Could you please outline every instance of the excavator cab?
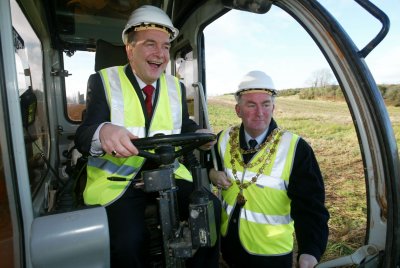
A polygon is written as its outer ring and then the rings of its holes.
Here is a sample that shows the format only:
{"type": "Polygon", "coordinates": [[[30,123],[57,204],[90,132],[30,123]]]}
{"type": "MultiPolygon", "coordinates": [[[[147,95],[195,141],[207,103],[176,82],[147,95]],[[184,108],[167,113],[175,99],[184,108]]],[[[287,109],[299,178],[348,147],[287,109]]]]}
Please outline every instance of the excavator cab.
{"type": "MultiPolygon", "coordinates": [[[[248,1],[226,0],[163,0],[56,0],[0,0],[0,149],[0,196],[1,200],[0,267],[109,267],[109,247],[108,226],[105,210],[102,206],[78,207],[74,205],[84,184],[70,184],[72,177],[84,176],[82,166],[86,160],[74,150],[74,135],[85,114],[86,103],[90,101],[90,75],[101,67],[96,57],[102,46],[114,52],[102,53],[105,60],[117,60],[124,63],[121,33],[130,14],[134,9],[144,4],[160,7],[170,16],[175,27],[180,30],[178,37],[171,43],[170,60],[166,72],[178,77],[185,86],[190,116],[201,126],[208,128],[210,123],[207,114],[207,95],[213,91],[221,93],[223,88],[212,88],[206,75],[216,70],[215,66],[207,64],[208,30],[218,19],[235,12],[258,15],[250,20],[269,17],[278,10],[296,24],[302,33],[313,42],[334,75],[349,110],[361,156],[363,179],[366,201],[364,243],[351,252],[340,252],[335,256],[323,260],[317,267],[333,267],[354,265],[360,267],[395,267],[400,265],[400,169],[398,144],[385,103],[366,61],[367,57],[385,38],[390,28],[389,18],[378,6],[366,0],[355,0],[355,12],[364,12],[379,24],[379,28],[366,45],[358,47],[336,18],[319,0],[260,0],[248,1]],[[78,188],[71,200],[63,191],[70,193],[78,188]],[[75,209],[65,209],[72,204],[75,209]]],[[[245,31],[253,31],[259,35],[268,35],[273,28],[266,23],[260,27],[245,27],[245,31]]],[[[286,43],[271,38],[271,43],[258,43],[261,52],[286,43]]],[[[208,155],[195,152],[201,166],[207,161],[208,155]]],[[[218,35],[227,37],[230,29],[217,29],[218,35]]],[[[227,44],[233,44],[243,36],[236,34],[234,40],[227,40],[227,44]]],[[[275,17],[282,25],[287,22],[282,16],[275,17]]],[[[230,63],[229,58],[224,57],[219,66],[230,63]]],[[[259,61],[267,61],[267,57],[260,52],[259,61]]],[[[235,64],[244,64],[246,59],[239,59],[235,64]]],[[[223,50],[213,56],[224,56],[223,50]]],[[[208,224],[209,214],[202,223],[208,224]]]]}

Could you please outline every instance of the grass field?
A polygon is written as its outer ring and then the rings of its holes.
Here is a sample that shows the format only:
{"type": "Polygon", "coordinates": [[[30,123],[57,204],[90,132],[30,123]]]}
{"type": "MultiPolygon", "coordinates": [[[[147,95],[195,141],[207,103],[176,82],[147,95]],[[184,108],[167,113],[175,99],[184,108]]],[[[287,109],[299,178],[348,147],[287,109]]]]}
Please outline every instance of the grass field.
{"type": "MultiPolygon", "coordinates": [[[[312,146],[317,158],[324,178],[326,190],[326,204],[331,216],[329,224],[330,232],[328,248],[323,257],[324,260],[331,259],[336,256],[349,254],[364,244],[366,223],[366,192],[363,167],[359,145],[352,119],[346,102],[337,102],[314,100],[301,100],[296,97],[278,97],[276,103],[274,118],[280,127],[300,135],[312,146]]],[[[234,110],[235,101],[232,95],[208,97],[208,110],[210,123],[215,133],[231,125],[240,123],[234,110]]],[[[388,110],[398,145],[400,144],[400,107],[388,107],[388,110]]]]}

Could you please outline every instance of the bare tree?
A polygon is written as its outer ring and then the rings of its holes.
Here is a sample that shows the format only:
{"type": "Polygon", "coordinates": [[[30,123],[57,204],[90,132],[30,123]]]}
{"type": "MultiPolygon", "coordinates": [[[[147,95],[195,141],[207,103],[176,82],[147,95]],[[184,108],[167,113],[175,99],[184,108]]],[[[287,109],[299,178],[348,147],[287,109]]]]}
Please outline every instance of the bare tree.
{"type": "Polygon", "coordinates": [[[327,68],[323,68],[325,69],[320,69],[313,72],[311,76],[307,81],[307,84],[310,85],[311,88],[325,88],[333,84],[334,84],[334,77],[331,70],[327,68]]]}

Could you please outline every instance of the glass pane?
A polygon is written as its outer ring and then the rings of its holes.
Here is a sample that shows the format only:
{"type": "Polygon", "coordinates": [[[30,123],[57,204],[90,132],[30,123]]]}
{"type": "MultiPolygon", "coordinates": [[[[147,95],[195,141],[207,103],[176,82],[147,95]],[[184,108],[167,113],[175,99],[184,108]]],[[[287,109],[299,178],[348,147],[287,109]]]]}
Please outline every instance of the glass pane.
{"type": "Polygon", "coordinates": [[[43,158],[48,159],[49,155],[50,138],[49,134],[48,117],[44,91],[43,70],[43,57],[41,44],[37,36],[17,4],[13,1],[11,2],[12,14],[12,20],[14,36],[15,56],[17,69],[18,87],[20,97],[22,121],[23,122],[26,151],[30,183],[33,197],[47,171],[47,166],[43,158]]]}
{"type": "Polygon", "coordinates": [[[95,52],[89,52],[77,51],[71,56],[67,56],[64,52],[64,69],[67,70],[70,75],[65,78],[65,97],[66,101],[68,118],[73,121],[78,122],[82,121],[82,115],[86,107],[86,98],[87,84],[89,76],[94,73],[94,66],[95,52]]]}
{"type": "Polygon", "coordinates": [[[195,93],[192,85],[194,81],[193,80],[193,52],[190,47],[186,47],[185,49],[178,51],[177,55],[179,55],[175,61],[176,65],[176,75],[185,86],[186,90],[186,95],[189,114],[193,119],[194,113],[194,99],[195,93]]]}

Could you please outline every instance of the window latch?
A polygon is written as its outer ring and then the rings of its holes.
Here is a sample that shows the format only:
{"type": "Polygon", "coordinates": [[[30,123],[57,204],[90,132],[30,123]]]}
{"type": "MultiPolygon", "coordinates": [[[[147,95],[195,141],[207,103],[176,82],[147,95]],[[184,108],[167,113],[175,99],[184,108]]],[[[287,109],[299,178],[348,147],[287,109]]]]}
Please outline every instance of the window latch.
{"type": "Polygon", "coordinates": [[[69,77],[67,76],[73,75],[69,73],[68,70],[63,70],[65,69],[61,70],[52,68],[51,73],[52,76],[69,77]]]}

